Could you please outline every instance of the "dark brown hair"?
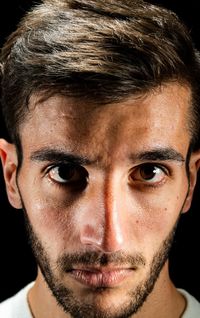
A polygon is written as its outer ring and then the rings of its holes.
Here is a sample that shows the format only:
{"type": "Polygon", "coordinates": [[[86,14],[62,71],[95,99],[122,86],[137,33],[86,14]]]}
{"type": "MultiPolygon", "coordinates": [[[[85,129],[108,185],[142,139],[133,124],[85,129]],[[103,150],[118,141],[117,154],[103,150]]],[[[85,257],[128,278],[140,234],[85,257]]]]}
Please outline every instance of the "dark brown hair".
{"type": "Polygon", "coordinates": [[[8,131],[14,143],[19,145],[19,126],[27,114],[30,96],[34,93],[42,91],[45,97],[58,93],[102,103],[121,101],[132,94],[143,94],[166,82],[175,81],[189,85],[192,91],[192,116],[191,124],[193,149],[200,148],[198,139],[200,128],[200,88],[200,67],[199,56],[184,25],[178,19],[174,13],[163,8],[138,0],[47,0],[34,7],[21,21],[16,31],[10,36],[1,51],[1,95],[3,112],[8,131]]]}

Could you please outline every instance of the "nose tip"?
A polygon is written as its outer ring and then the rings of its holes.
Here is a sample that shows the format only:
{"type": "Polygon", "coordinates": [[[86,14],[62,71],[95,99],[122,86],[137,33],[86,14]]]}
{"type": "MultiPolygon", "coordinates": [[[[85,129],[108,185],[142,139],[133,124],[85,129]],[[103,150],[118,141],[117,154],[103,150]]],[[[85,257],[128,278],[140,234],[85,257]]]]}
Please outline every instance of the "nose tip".
{"type": "Polygon", "coordinates": [[[127,234],[126,223],[120,212],[116,207],[117,206],[107,207],[103,213],[99,217],[99,213],[93,213],[83,225],[82,223],[80,235],[81,244],[87,246],[103,251],[105,253],[120,251],[121,249],[125,247],[125,242],[127,234]]]}

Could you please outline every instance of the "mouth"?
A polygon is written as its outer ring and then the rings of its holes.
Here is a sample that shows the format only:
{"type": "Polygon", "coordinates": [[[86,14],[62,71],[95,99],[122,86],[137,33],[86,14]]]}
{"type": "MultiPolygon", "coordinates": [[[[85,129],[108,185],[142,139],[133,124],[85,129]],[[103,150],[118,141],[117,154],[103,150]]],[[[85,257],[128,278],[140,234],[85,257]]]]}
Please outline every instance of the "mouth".
{"type": "Polygon", "coordinates": [[[69,271],[70,275],[77,281],[82,284],[88,287],[99,288],[111,288],[117,286],[124,281],[133,273],[134,269],[132,268],[97,268],[76,268],[78,269],[73,269],[69,271]]]}

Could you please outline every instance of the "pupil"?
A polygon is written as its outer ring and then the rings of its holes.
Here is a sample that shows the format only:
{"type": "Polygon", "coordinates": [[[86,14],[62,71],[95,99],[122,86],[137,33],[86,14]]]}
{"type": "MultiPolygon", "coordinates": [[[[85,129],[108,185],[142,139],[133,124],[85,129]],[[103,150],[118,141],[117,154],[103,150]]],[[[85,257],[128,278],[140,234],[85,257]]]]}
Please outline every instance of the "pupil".
{"type": "Polygon", "coordinates": [[[75,172],[75,168],[71,166],[61,165],[60,167],[59,165],[58,171],[60,178],[65,179],[63,180],[68,180],[72,179],[72,176],[73,178],[75,172]]]}
{"type": "Polygon", "coordinates": [[[156,173],[156,167],[153,167],[149,165],[147,165],[141,169],[141,175],[143,179],[148,180],[152,179],[155,175],[156,173]]]}

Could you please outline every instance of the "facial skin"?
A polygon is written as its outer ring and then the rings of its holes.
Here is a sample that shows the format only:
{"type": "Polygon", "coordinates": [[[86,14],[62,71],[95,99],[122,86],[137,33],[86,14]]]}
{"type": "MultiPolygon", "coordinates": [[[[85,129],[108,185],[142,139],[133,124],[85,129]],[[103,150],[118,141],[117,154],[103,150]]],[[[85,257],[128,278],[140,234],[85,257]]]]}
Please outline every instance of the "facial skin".
{"type": "Polygon", "coordinates": [[[131,97],[122,103],[99,106],[56,96],[42,102],[36,97],[31,98],[30,115],[22,125],[20,132],[23,152],[22,165],[17,175],[17,158],[14,146],[2,140],[0,144],[2,161],[8,196],[12,205],[18,208],[23,206],[35,254],[40,268],[37,280],[30,301],[36,318],[44,317],[39,307],[39,293],[43,294],[49,309],[48,317],[64,317],[85,318],[160,317],[160,310],[166,310],[162,317],[178,317],[184,306],[183,300],[170,282],[166,260],[180,214],[185,212],[189,209],[196,180],[200,154],[192,153],[189,165],[189,179],[186,170],[186,160],[191,135],[188,130],[188,117],[190,101],[190,88],[174,83],[166,85],[143,97],[131,97]],[[49,301],[52,297],[43,276],[46,280],[61,306],[49,301]],[[174,294],[177,305],[172,301],[167,309],[163,305],[174,294]],[[154,310],[148,305],[151,299],[157,299],[154,310]],[[143,304],[149,292],[148,300],[143,304]]]}

